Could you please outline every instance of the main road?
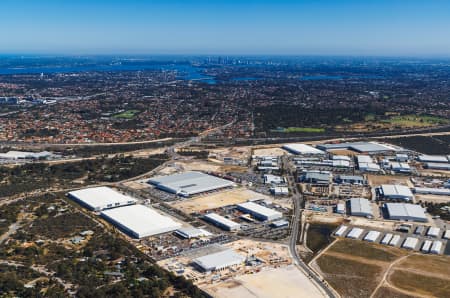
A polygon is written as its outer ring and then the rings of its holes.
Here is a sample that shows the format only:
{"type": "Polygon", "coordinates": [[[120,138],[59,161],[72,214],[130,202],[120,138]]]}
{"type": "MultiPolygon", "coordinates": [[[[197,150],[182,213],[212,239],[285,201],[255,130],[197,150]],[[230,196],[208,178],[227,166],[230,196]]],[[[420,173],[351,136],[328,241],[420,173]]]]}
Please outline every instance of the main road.
{"type": "Polygon", "coordinates": [[[324,283],[323,279],[307,266],[299,256],[296,248],[300,227],[301,229],[301,224],[302,211],[301,206],[303,202],[303,197],[296,186],[296,184],[293,173],[292,173],[287,156],[285,155],[282,159],[282,166],[286,173],[287,181],[292,191],[293,210],[293,214],[291,228],[291,233],[289,239],[289,251],[292,258],[294,262],[305,274],[309,276],[322,291],[326,295],[333,298],[338,297],[333,290],[329,288],[327,284],[324,283]]]}

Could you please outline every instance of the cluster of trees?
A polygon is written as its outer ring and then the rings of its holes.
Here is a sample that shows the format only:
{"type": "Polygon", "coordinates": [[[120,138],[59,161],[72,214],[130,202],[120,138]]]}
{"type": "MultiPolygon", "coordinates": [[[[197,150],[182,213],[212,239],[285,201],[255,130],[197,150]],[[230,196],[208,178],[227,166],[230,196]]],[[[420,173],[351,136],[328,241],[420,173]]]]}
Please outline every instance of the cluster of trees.
{"type": "Polygon", "coordinates": [[[450,151],[450,135],[444,135],[440,136],[412,136],[408,137],[392,138],[388,140],[396,145],[427,154],[437,154],[435,155],[444,154],[448,154],[450,151]]]}
{"type": "Polygon", "coordinates": [[[112,158],[100,157],[93,160],[85,160],[77,162],[65,163],[50,165],[43,163],[29,163],[19,166],[12,167],[0,166],[0,179],[3,183],[0,184],[0,197],[13,195],[38,190],[42,190],[57,186],[67,188],[73,185],[73,180],[82,178],[88,174],[88,182],[96,183],[94,182],[108,181],[113,182],[137,176],[153,169],[167,160],[167,155],[162,154],[158,155],[153,155],[147,158],[136,158],[131,156],[117,155],[112,158]]]}

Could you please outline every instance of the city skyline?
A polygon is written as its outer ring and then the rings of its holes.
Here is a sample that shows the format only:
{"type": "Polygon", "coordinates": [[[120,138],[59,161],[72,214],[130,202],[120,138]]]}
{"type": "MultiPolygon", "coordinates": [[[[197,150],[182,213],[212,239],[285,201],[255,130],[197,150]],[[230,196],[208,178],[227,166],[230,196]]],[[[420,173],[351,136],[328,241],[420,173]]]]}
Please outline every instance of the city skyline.
{"type": "Polygon", "coordinates": [[[72,55],[95,54],[170,54],[239,55],[356,55],[379,56],[450,56],[450,16],[450,3],[446,1],[400,1],[376,1],[369,3],[358,1],[217,1],[212,2],[198,0],[190,1],[110,1],[99,0],[91,1],[63,2],[46,0],[35,2],[5,0],[0,5],[0,38],[5,41],[0,46],[0,54],[65,54],[72,55]]]}

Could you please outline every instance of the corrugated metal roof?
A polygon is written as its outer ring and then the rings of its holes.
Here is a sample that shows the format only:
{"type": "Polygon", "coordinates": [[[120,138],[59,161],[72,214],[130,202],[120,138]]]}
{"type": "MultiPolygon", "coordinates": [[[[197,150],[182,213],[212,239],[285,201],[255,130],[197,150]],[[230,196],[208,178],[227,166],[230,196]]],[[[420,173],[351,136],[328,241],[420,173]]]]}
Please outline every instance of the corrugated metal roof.
{"type": "Polygon", "coordinates": [[[190,195],[203,192],[210,191],[216,189],[234,186],[235,184],[231,181],[226,180],[199,172],[193,171],[177,174],[172,175],[155,177],[150,179],[149,183],[156,185],[158,187],[174,193],[186,195],[190,195]]]}
{"type": "Polygon", "coordinates": [[[181,227],[181,225],[168,216],[164,216],[152,209],[142,205],[132,205],[103,211],[102,215],[113,222],[120,225],[135,234],[139,238],[175,230],[181,227]]]}
{"type": "Polygon", "coordinates": [[[361,198],[351,198],[350,201],[351,213],[361,213],[369,215],[373,215],[372,207],[371,207],[370,203],[367,199],[361,198]]]}
{"type": "Polygon", "coordinates": [[[216,253],[211,254],[194,259],[193,262],[207,271],[223,268],[234,265],[244,262],[245,257],[237,253],[230,249],[216,253]]]}
{"type": "Polygon", "coordinates": [[[95,210],[99,210],[121,206],[128,204],[133,204],[137,202],[137,200],[131,197],[118,192],[108,187],[104,187],[100,187],[88,188],[69,192],[68,194],[77,200],[85,204],[91,208],[95,210]]]}

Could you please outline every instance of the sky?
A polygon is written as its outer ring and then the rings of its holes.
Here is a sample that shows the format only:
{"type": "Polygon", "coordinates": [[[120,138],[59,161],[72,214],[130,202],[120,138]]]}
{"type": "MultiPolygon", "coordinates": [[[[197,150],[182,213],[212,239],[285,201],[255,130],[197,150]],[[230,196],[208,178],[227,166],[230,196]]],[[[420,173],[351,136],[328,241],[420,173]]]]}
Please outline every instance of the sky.
{"type": "Polygon", "coordinates": [[[243,0],[180,0],[140,0],[0,0],[0,53],[11,54],[152,54],[302,55],[372,55],[395,56],[450,56],[450,0],[312,0],[308,1],[270,0],[249,1],[243,0]]]}

